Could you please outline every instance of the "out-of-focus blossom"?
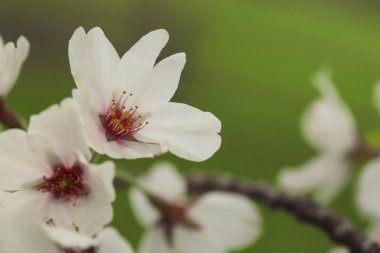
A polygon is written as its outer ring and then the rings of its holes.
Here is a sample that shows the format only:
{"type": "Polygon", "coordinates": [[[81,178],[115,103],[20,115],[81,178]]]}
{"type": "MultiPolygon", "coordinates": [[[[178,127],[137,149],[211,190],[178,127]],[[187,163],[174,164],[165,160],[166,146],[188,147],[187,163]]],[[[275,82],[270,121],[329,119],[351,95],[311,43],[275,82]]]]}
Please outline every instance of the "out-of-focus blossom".
{"type": "Polygon", "coordinates": [[[114,165],[111,161],[99,165],[89,164],[91,154],[81,131],[80,122],[77,116],[74,101],[70,99],[66,99],[59,105],[52,106],[38,115],[32,117],[27,133],[20,130],[10,130],[0,134],[0,189],[3,193],[4,199],[0,202],[4,210],[2,215],[6,217],[17,217],[36,220],[77,230],[90,235],[94,234],[111,221],[113,213],[111,203],[115,199],[115,194],[112,182],[114,177],[114,165]]]}
{"type": "Polygon", "coordinates": [[[324,72],[318,72],[314,78],[314,86],[321,92],[321,97],[315,100],[306,111],[302,120],[302,128],[305,138],[311,146],[315,148],[319,153],[318,155],[297,168],[287,167],[280,173],[279,180],[280,185],[287,190],[299,193],[315,193],[315,196],[319,201],[326,202],[330,201],[342,188],[350,175],[351,160],[350,157],[360,143],[360,141],[354,119],[348,108],[340,98],[331,80],[329,75],[324,72]]]}
{"type": "Polygon", "coordinates": [[[195,252],[202,253],[222,253],[234,249],[240,248],[252,242],[259,236],[261,227],[261,219],[255,207],[250,200],[242,196],[230,193],[220,192],[211,192],[189,201],[186,195],[186,183],[171,164],[165,163],[159,163],[146,175],[140,178],[140,183],[153,194],[150,198],[137,189],[132,189],[130,194],[132,205],[136,215],[144,226],[148,229],[140,244],[139,253],[191,253],[195,252]]]}
{"type": "Polygon", "coordinates": [[[131,159],[154,156],[168,151],[182,158],[194,161],[202,161],[207,159],[219,149],[221,142],[220,135],[221,123],[215,116],[208,112],[204,112],[185,104],[169,102],[177,89],[181,73],[186,60],[184,53],[175,54],[155,64],[157,58],[161,50],[168,41],[168,33],[164,30],[157,30],[149,33],[143,37],[129,50],[120,58],[116,51],[100,28],[95,28],[86,33],[83,28],[77,28],[69,43],[69,55],[71,70],[78,89],[73,91],[73,95],[80,105],[80,111],[88,144],[97,152],[115,158],[124,158],[131,159]]]}
{"type": "Polygon", "coordinates": [[[0,221],[0,252],[5,253],[111,253],[132,253],[133,251],[129,244],[114,228],[106,228],[94,237],[78,233],[74,231],[55,227],[27,222],[13,221],[11,222],[2,220],[4,221],[0,221]]]}
{"type": "MultiPolygon", "coordinates": [[[[364,171],[360,175],[357,188],[356,203],[357,201],[358,210],[370,223],[370,227],[368,231],[369,238],[376,242],[380,243],[380,201],[379,197],[380,189],[380,158],[378,158],[369,162],[362,170],[364,171]]],[[[348,253],[349,251],[343,248],[337,248],[328,253],[348,253]]]]}
{"type": "Polygon", "coordinates": [[[340,247],[338,247],[333,249],[329,251],[327,252],[329,253],[349,253],[349,252],[346,248],[340,247]]]}
{"type": "Polygon", "coordinates": [[[27,57],[29,50],[30,46],[28,41],[25,37],[21,36],[17,41],[17,48],[13,42],[8,42],[5,45],[0,35],[0,97],[5,98],[13,86],[17,79],[23,63],[27,57]]]}
{"type": "Polygon", "coordinates": [[[370,235],[374,235],[380,243],[380,201],[379,197],[380,189],[380,159],[375,159],[367,164],[363,169],[363,171],[359,179],[357,194],[357,201],[359,209],[371,222],[372,226],[370,235]]]}

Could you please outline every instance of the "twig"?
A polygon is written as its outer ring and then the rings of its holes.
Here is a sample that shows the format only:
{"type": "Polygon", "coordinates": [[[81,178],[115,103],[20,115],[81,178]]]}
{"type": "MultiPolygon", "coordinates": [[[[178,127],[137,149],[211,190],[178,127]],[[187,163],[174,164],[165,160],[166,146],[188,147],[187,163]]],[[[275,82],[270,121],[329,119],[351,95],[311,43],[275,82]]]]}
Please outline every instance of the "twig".
{"type": "Polygon", "coordinates": [[[15,128],[24,129],[24,127],[19,116],[5,105],[5,103],[4,99],[0,97],[0,122],[5,126],[8,128],[15,128]]]}
{"type": "Polygon", "coordinates": [[[331,238],[335,242],[350,249],[351,253],[380,253],[380,245],[371,241],[363,234],[359,231],[349,222],[340,216],[328,210],[321,205],[304,196],[292,196],[286,193],[274,189],[264,184],[253,184],[249,182],[225,176],[218,175],[196,174],[191,174],[187,176],[188,186],[191,192],[198,193],[203,193],[209,191],[219,190],[233,192],[242,194],[254,200],[274,209],[284,210],[300,220],[302,222],[307,223],[320,229],[331,238]]]}

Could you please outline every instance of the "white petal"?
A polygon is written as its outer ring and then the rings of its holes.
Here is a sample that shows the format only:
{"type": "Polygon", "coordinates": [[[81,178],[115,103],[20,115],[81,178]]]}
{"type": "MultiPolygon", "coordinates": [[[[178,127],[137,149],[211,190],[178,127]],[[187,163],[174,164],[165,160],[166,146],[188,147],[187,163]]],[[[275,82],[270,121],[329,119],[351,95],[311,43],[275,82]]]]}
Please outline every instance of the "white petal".
{"type": "Polygon", "coordinates": [[[217,243],[214,238],[210,238],[208,235],[197,230],[190,230],[180,226],[175,228],[174,232],[173,245],[169,244],[167,239],[163,231],[159,228],[155,228],[149,231],[143,238],[139,246],[139,253],[195,253],[193,252],[202,253],[223,253],[227,251],[217,243]]]}
{"type": "Polygon", "coordinates": [[[100,28],[94,28],[86,34],[83,28],[79,27],[74,33],[69,43],[69,57],[72,74],[78,88],[87,90],[90,95],[88,99],[97,101],[98,107],[93,109],[107,108],[112,99],[113,92],[113,88],[120,85],[120,58],[112,45],[106,37],[100,28]]]}
{"type": "MultiPolygon", "coordinates": [[[[139,248],[138,253],[186,253],[184,252],[180,252],[169,246],[164,236],[163,232],[158,227],[147,232],[143,237],[139,245],[139,248]]],[[[197,251],[193,251],[192,253],[196,252],[197,251]]]]}
{"type": "Polygon", "coordinates": [[[113,228],[106,228],[105,230],[101,232],[97,238],[99,242],[99,248],[97,252],[98,253],[132,253],[134,252],[130,244],[113,228]]]}
{"type": "Polygon", "coordinates": [[[88,236],[83,235],[73,231],[57,227],[47,226],[43,226],[44,230],[46,231],[47,235],[50,239],[51,240],[56,243],[63,248],[74,249],[87,249],[93,246],[97,245],[97,244],[96,240],[88,236]]]}
{"type": "Polygon", "coordinates": [[[4,132],[0,134],[0,154],[1,152],[0,161],[0,189],[10,191],[19,190],[26,184],[34,182],[42,178],[49,170],[49,163],[45,157],[37,157],[30,147],[27,134],[24,131],[12,129],[4,132]]]}
{"type": "Polygon", "coordinates": [[[380,201],[379,197],[380,187],[380,159],[376,159],[368,163],[363,170],[362,174],[361,174],[358,182],[357,201],[358,205],[362,212],[372,218],[379,220],[380,218],[380,201]]]}
{"type": "Polygon", "coordinates": [[[280,174],[278,180],[281,186],[289,191],[300,194],[307,193],[315,193],[316,199],[322,202],[330,202],[343,187],[351,174],[350,170],[350,164],[345,157],[342,157],[338,155],[323,154],[315,158],[314,158],[297,168],[285,168],[280,174]]]}
{"type": "Polygon", "coordinates": [[[152,70],[156,60],[159,54],[162,49],[166,44],[169,38],[169,36],[166,30],[160,29],[151,32],[142,37],[132,48],[125,53],[121,60],[123,77],[127,88],[130,89],[128,92],[136,93],[140,86],[142,82],[152,70]]]}
{"type": "Polygon", "coordinates": [[[194,204],[190,209],[189,212],[190,217],[199,224],[204,232],[215,238],[218,243],[224,248],[231,249],[241,248],[255,241],[261,233],[261,218],[256,208],[250,200],[242,196],[235,194],[220,192],[211,192],[204,195],[198,200],[194,204]]]}
{"type": "Polygon", "coordinates": [[[2,219],[0,222],[0,252],[5,253],[60,253],[60,250],[51,242],[47,236],[45,231],[39,225],[33,224],[29,222],[17,220],[5,221],[2,219]]]}
{"type": "Polygon", "coordinates": [[[159,162],[154,165],[147,174],[139,178],[142,185],[152,192],[165,199],[166,201],[171,202],[181,201],[184,194],[186,194],[186,184],[185,180],[177,170],[174,165],[168,162],[159,162]]]}
{"type": "MultiPolygon", "coordinates": [[[[186,183],[183,177],[178,173],[176,169],[171,163],[165,162],[159,162],[154,165],[146,175],[140,177],[139,180],[142,185],[151,192],[171,203],[182,203],[184,196],[186,193],[186,183]]],[[[160,218],[160,214],[145,195],[137,189],[132,189],[130,193],[130,199],[135,214],[141,223],[145,226],[152,226],[156,224],[160,218]]]]}
{"type": "Polygon", "coordinates": [[[81,233],[92,235],[101,230],[103,227],[111,222],[113,215],[113,211],[111,203],[115,200],[115,190],[113,185],[113,181],[115,172],[115,165],[109,161],[99,165],[92,165],[89,167],[82,165],[85,170],[85,182],[88,182],[90,190],[90,195],[79,197],[75,203],[69,206],[69,210],[71,218],[71,223],[74,223],[78,228],[81,233]]]}
{"type": "Polygon", "coordinates": [[[43,193],[34,189],[28,190],[23,190],[11,193],[7,193],[3,195],[3,209],[2,216],[11,219],[21,219],[32,220],[38,222],[45,222],[50,219],[49,214],[53,202],[49,194],[50,193],[43,193]]]}
{"type": "Polygon", "coordinates": [[[374,242],[380,243],[380,222],[377,220],[376,220],[372,222],[370,230],[367,232],[371,240],[376,241],[374,242]]]}
{"type": "Polygon", "coordinates": [[[82,234],[89,236],[95,235],[111,222],[113,216],[113,212],[111,203],[103,204],[94,203],[91,199],[86,200],[84,196],[73,202],[69,202],[59,201],[51,202],[49,213],[45,216],[49,218],[44,221],[52,220],[55,226],[71,230],[77,230],[82,234]]]}
{"type": "Polygon", "coordinates": [[[118,159],[122,158],[129,159],[148,158],[152,158],[162,153],[161,147],[156,144],[145,143],[136,141],[125,141],[119,140],[118,142],[116,141],[107,142],[103,143],[103,149],[104,153],[113,158],[118,159]]]}
{"type": "Polygon", "coordinates": [[[150,117],[146,119],[149,123],[146,127],[141,130],[134,136],[141,141],[161,144],[163,148],[168,150],[172,153],[182,158],[194,161],[202,161],[207,159],[213,155],[219,148],[221,144],[221,139],[218,134],[221,128],[221,123],[215,116],[208,112],[204,112],[185,104],[175,103],[167,103],[157,107],[150,117]]]}
{"type": "Polygon", "coordinates": [[[202,253],[223,253],[228,250],[222,246],[224,245],[215,238],[216,237],[211,237],[210,234],[205,233],[197,230],[182,228],[184,227],[180,226],[175,228],[174,235],[174,246],[176,253],[195,253],[193,252],[202,253]]]}
{"type": "Polygon", "coordinates": [[[159,221],[160,215],[159,211],[155,208],[151,202],[144,193],[136,189],[132,188],[129,193],[129,197],[131,202],[132,209],[139,223],[146,227],[153,227],[159,221]]]}
{"type": "Polygon", "coordinates": [[[86,157],[87,161],[91,158],[91,154],[85,139],[81,124],[78,116],[77,105],[73,99],[67,98],[59,105],[53,105],[39,114],[31,117],[31,119],[27,133],[38,134],[48,137],[47,138],[53,146],[57,155],[61,160],[65,166],[70,167],[76,162],[77,153],[79,153],[86,157]]]}
{"type": "Polygon", "coordinates": [[[327,252],[329,253],[347,253],[351,252],[347,249],[342,247],[338,247],[333,249],[329,251],[327,252]]]}
{"type": "Polygon", "coordinates": [[[316,76],[314,81],[316,88],[320,91],[322,96],[313,102],[309,108],[305,112],[302,122],[302,126],[305,137],[312,146],[319,150],[329,152],[339,153],[351,151],[357,143],[357,129],[352,115],[348,108],[340,99],[329,76],[322,72],[319,72],[316,76]]]}
{"type": "Polygon", "coordinates": [[[135,93],[134,98],[136,105],[147,110],[160,104],[168,102],[172,98],[174,94],[177,89],[180,78],[181,73],[186,61],[186,55],[183,53],[178,53],[167,58],[158,63],[154,68],[149,74],[147,78],[143,81],[141,86],[139,87],[139,91],[135,93]]]}
{"type": "Polygon", "coordinates": [[[25,37],[21,36],[17,42],[17,49],[12,42],[6,44],[2,51],[3,43],[0,43],[0,93],[1,96],[7,96],[7,95],[17,79],[23,63],[27,57],[29,52],[30,45],[25,37]]]}
{"type": "Polygon", "coordinates": [[[379,80],[375,83],[374,88],[374,92],[373,103],[379,114],[380,114],[380,80],[379,80]]]}
{"type": "Polygon", "coordinates": [[[116,196],[113,181],[115,177],[115,164],[111,161],[107,161],[100,164],[91,164],[89,170],[89,181],[93,188],[93,192],[96,197],[98,203],[114,201],[116,196]]]}

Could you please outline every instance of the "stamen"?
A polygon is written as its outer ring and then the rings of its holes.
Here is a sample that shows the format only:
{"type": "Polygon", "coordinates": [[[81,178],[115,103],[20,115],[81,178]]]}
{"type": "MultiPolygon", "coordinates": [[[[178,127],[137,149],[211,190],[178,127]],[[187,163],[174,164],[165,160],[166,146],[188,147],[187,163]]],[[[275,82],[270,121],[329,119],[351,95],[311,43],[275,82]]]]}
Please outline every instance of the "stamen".
{"type": "Polygon", "coordinates": [[[44,192],[50,192],[55,199],[62,199],[68,200],[72,198],[89,194],[89,190],[88,186],[84,183],[83,178],[83,172],[81,167],[77,165],[71,168],[67,168],[62,165],[58,165],[53,169],[53,173],[50,177],[44,176],[43,178],[43,182],[40,184],[34,187],[34,189],[44,192]]]}
{"type": "Polygon", "coordinates": [[[137,113],[139,108],[138,106],[128,107],[126,105],[128,98],[134,94],[129,92],[128,96],[126,91],[123,91],[117,102],[113,99],[106,112],[104,115],[98,115],[106,131],[106,135],[108,140],[110,141],[122,138],[127,138],[132,135],[139,131],[145,127],[147,123],[142,124],[142,115],[137,113]]]}

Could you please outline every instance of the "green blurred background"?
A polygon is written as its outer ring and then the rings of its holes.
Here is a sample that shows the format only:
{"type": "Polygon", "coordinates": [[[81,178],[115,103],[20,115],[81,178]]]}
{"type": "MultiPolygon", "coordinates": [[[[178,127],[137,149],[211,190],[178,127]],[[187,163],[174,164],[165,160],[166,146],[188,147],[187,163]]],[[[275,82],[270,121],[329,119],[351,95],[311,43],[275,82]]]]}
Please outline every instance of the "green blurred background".
{"type": "MultiPolygon", "coordinates": [[[[332,66],[335,74],[334,78],[341,93],[352,109],[363,131],[374,129],[379,123],[379,118],[371,103],[373,84],[380,75],[380,2],[373,0],[239,0],[232,1],[216,0],[193,1],[145,0],[82,0],[78,1],[18,0],[0,0],[0,32],[6,41],[15,40],[21,33],[31,41],[31,54],[24,67],[18,82],[8,98],[8,104],[26,118],[69,95],[74,85],[69,69],[67,51],[68,40],[77,26],[84,26],[87,30],[100,25],[121,55],[143,35],[153,29],[166,28],[172,37],[160,58],[185,50],[188,59],[179,88],[174,100],[181,101],[212,112],[222,120],[223,126],[222,134],[223,140],[222,148],[210,159],[203,163],[192,163],[167,155],[161,158],[173,160],[182,170],[200,169],[208,171],[224,171],[255,180],[274,182],[278,170],[285,165],[298,165],[315,154],[303,141],[299,129],[299,117],[304,109],[317,94],[309,82],[311,74],[325,64],[332,66]]],[[[265,218],[264,234],[257,243],[243,252],[321,253],[332,247],[332,243],[321,233],[308,225],[300,224],[289,215],[260,206],[265,218]]],[[[136,245],[142,231],[131,215],[125,192],[120,191],[115,206],[115,226],[136,245]]],[[[353,183],[331,207],[353,220],[355,224],[363,228],[365,224],[354,212],[352,197],[355,187],[353,183]]],[[[155,160],[145,159],[133,161],[120,161],[121,165],[140,171],[150,166],[155,160]]]]}

